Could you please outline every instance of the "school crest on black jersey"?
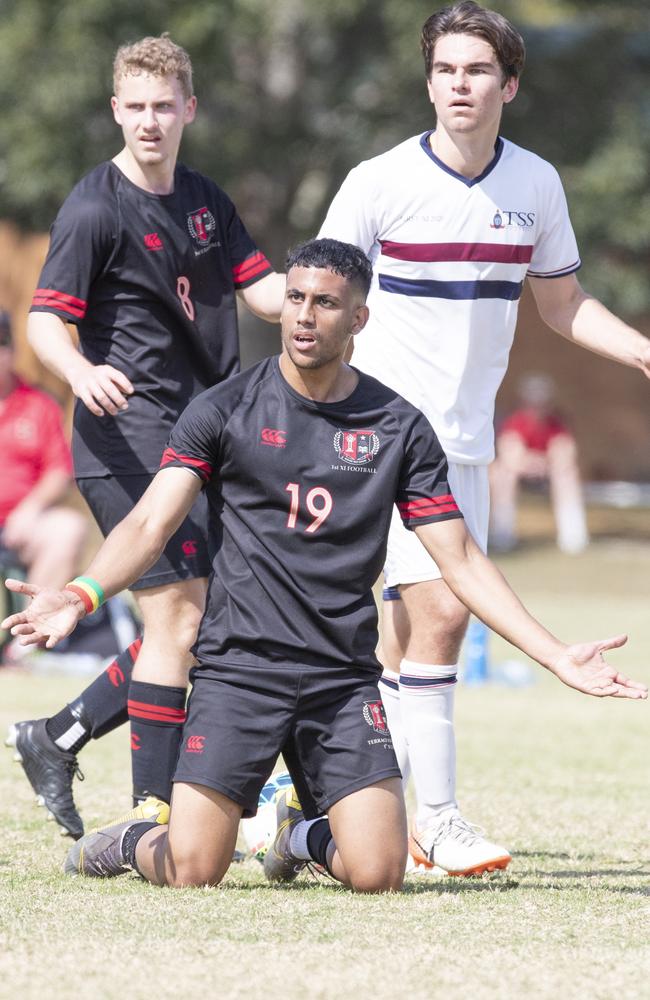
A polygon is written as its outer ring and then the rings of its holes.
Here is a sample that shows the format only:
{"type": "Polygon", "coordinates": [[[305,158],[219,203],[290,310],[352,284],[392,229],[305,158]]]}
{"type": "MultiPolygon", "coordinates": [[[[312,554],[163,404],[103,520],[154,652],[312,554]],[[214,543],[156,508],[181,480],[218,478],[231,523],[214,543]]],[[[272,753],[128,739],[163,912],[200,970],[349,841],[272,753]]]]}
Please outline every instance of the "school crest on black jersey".
{"type": "Polygon", "coordinates": [[[187,221],[188,231],[200,249],[204,250],[215,244],[216,219],[206,206],[204,206],[188,214],[187,221]]]}
{"type": "Polygon", "coordinates": [[[379,439],[373,430],[338,430],[334,437],[334,446],[338,454],[339,459],[353,465],[362,465],[372,462],[379,449],[379,439]]]}

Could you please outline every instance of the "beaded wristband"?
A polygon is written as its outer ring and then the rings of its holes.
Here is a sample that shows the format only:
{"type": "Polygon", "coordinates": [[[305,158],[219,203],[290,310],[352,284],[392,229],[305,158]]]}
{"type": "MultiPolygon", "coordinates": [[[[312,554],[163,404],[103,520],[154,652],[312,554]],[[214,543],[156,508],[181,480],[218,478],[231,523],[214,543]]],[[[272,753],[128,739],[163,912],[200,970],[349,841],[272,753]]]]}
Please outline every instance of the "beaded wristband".
{"type": "Polygon", "coordinates": [[[90,614],[97,610],[101,604],[105,601],[104,591],[98,582],[89,577],[78,577],[66,585],[64,589],[69,590],[74,593],[82,600],[87,614],[90,614]]]}

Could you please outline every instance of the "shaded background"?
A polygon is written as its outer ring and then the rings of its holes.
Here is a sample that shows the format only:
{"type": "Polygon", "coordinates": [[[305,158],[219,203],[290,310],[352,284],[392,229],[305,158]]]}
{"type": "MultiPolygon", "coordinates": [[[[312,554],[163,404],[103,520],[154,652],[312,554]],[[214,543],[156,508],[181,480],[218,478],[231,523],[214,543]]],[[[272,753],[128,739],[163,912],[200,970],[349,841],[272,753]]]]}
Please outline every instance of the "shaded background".
{"type": "MultiPolygon", "coordinates": [[[[0,0],[0,303],[12,310],[19,339],[19,369],[65,400],[65,388],[37,364],[23,340],[24,322],[47,244],[46,233],[62,201],[79,177],[120,148],[120,137],[109,109],[112,55],[119,44],[166,30],[191,52],[200,114],[186,132],[180,158],[214,178],[233,198],[251,233],[280,269],[288,246],[316,232],[331,198],[350,167],[433,124],[424,84],[418,34],[425,18],[442,4],[405,0],[201,0],[188,4],[159,0],[58,0],[0,0]]],[[[529,55],[519,95],[505,111],[503,134],[555,163],[563,179],[583,259],[580,279],[586,288],[647,334],[650,330],[650,17],[647,0],[607,3],[594,0],[516,0],[492,4],[521,28],[529,55]]],[[[586,478],[650,481],[650,408],[647,382],[638,374],[576,349],[543,326],[525,293],[510,370],[499,395],[498,412],[511,408],[517,376],[532,369],[553,373],[562,406],[579,439],[586,478]]],[[[245,364],[277,349],[277,331],[242,316],[242,347],[245,364]]]]}

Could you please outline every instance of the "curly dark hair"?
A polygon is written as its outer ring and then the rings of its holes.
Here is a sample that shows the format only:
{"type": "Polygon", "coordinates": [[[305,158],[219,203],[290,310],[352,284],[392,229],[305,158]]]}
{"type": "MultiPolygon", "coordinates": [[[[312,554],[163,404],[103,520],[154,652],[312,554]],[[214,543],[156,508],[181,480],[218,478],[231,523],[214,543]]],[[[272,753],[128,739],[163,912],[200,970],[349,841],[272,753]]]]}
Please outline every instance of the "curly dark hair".
{"type": "Polygon", "coordinates": [[[323,268],[341,276],[356,284],[363,290],[364,298],[368,295],[372,277],[372,266],[366,254],[359,248],[351,244],[328,238],[307,240],[289,251],[286,262],[287,272],[291,267],[323,268]]]}

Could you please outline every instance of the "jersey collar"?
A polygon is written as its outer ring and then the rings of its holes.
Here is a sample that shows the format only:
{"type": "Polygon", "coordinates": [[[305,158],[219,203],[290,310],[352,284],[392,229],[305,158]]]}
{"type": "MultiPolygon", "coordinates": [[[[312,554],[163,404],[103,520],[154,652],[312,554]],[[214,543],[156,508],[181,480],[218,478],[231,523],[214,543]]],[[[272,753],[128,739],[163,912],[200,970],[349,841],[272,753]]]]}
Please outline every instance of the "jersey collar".
{"type": "Polygon", "coordinates": [[[358,402],[364,398],[363,377],[360,371],[352,365],[349,366],[357,372],[358,378],[357,384],[349,396],[336,402],[325,402],[313,400],[298,393],[288,382],[283,375],[279,363],[279,355],[275,355],[272,359],[276,376],[285,391],[307,408],[323,412],[338,412],[342,408],[346,411],[353,411],[358,402]]]}
{"type": "Polygon", "coordinates": [[[422,148],[429,157],[439,167],[448,174],[460,181],[468,187],[471,187],[481,182],[485,177],[489,175],[496,166],[500,159],[504,148],[504,141],[498,136],[495,145],[495,155],[480,175],[471,179],[467,178],[453,170],[449,167],[433,153],[430,146],[429,139],[435,130],[432,129],[422,135],[420,139],[420,144],[422,148]]]}

